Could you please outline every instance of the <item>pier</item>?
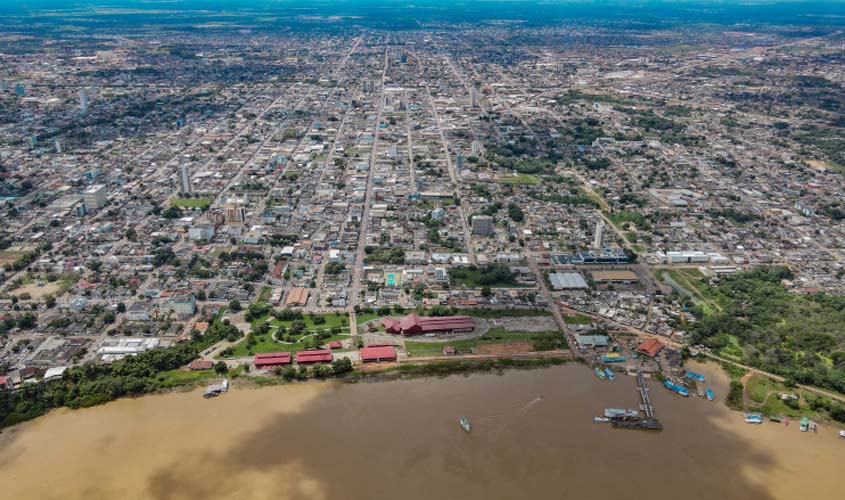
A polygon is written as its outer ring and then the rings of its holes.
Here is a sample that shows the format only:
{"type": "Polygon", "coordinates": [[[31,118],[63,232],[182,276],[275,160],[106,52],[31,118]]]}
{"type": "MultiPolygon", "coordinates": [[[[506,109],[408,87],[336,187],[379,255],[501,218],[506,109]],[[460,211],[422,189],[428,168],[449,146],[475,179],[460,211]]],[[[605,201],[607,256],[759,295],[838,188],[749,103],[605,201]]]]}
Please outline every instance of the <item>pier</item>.
{"type": "Polygon", "coordinates": [[[650,401],[649,390],[646,384],[642,371],[637,369],[637,389],[640,395],[641,402],[639,408],[645,415],[645,418],[622,416],[612,418],[612,425],[618,428],[633,429],[656,430],[662,430],[662,424],[656,419],[654,408],[650,401]]]}

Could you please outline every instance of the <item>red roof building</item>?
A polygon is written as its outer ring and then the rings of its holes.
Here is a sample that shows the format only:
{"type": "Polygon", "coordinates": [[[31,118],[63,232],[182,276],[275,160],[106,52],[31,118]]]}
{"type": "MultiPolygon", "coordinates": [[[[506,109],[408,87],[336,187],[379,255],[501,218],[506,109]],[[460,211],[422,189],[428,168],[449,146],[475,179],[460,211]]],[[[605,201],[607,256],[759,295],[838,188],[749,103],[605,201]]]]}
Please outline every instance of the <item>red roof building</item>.
{"type": "Polygon", "coordinates": [[[475,320],[468,316],[421,317],[413,313],[400,319],[388,318],[383,318],[382,323],[388,333],[400,333],[406,335],[414,335],[434,333],[468,332],[475,329],[475,320]]]}
{"type": "Polygon", "coordinates": [[[640,343],[636,350],[637,352],[642,354],[653,358],[657,356],[661,350],[665,347],[662,342],[654,338],[649,338],[640,343]]]}
{"type": "Polygon", "coordinates": [[[319,350],[301,351],[296,354],[296,361],[298,364],[302,364],[324,362],[332,362],[333,358],[331,351],[326,349],[319,350]]]}
{"type": "Polygon", "coordinates": [[[362,362],[397,361],[397,352],[394,346],[386,345],[379,345],[377,346],[370,346],[362,348],[359,351],[362,362]]]}
{"type": "Polygon", "coordinates": [[[207,370],[213,368],[214,363],[210,360],[194,360],[189,365],[189,370],[207,370]]]}
{"type": "Polygon", "coordinates": [[[328,343],[329,349],[335,350],[333,349],[341,349],[342,347],[342,343],[339,341],[332,341],[328,343]]]}
{"type": "Polygon", "coordinates": [[[291,353],[287,352],[280,352],[276,353],[268,353],[256,354],[254,358],[254,364],[257,369],[269,369],[280,366],[289,365],[292,361],[291,353]]]}

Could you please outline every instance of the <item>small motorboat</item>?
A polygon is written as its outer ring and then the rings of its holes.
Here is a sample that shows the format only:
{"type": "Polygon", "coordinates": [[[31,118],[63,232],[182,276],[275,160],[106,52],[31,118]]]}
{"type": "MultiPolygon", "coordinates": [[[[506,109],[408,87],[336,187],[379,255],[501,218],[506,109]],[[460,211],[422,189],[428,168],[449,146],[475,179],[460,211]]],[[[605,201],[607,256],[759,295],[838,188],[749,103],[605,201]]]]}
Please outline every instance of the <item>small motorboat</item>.
{"type": "Polygon", "coordinates": [[[845,439],[845,430],[840,430],[838,433],[839,438],[844,439],[845,439]]]}
{"type": "Polygon", "coordinates": [[[611,421],[611,419],[610,418],[602,417],[594,417],[594,422],[599,423],[606,423],[611,421]]]}
{"type": "Polygon", "coordinates": [[[806,417],[802,417],[800,421],[800,431],[802,432],[806,432],[809,428],[809,419],[806,417]]]}
{"type": "Polygon", "coordinates": [[[710,387],[707,387],[705,392],[706,396],[709,401],[713,401],[714,399],[714,393],[710,387]]]}
{"type": "Polygon", "coordinates": [[[781,417],[776,415],[771,415],[768,417],[770,421],[774,422],[779,423],[783,422],[785,420],[781,417]]]}
{"type": "Polygon", "coordinates": [[[609,380],[613,381],[615,380],[615,376],[614,371],[610,368],[605,368],[605,373],[607,376],[609,380]]]}
{"type": "Polygon", "coordinates": [[[467,433],[471,432],[471,425],[468,419],[464,416],[459,419],[459,424],[467,433]]]}
{"type": "Polygon", "coordinates": [[[605,372],[599,368],[598,367],[594,369],[595,374],[602,380],[605,380],[606,376],[605,372]]]}

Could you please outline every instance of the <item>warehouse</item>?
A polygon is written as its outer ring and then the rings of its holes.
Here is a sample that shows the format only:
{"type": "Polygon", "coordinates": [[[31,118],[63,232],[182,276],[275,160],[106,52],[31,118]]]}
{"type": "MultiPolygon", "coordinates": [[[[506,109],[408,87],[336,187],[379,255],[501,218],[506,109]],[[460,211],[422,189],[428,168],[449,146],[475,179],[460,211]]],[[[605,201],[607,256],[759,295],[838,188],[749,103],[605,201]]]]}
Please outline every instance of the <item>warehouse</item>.
{"type": "Polygon", "coordinates": [[[400,333],[406,335],[412,335],[461,332],[472,332],[475,328],[475,321],[472,317],[464,316],[422,317],[412,313],[400,319],[388,318],[390,317],[383,318],[382,323],[388,333],[400,333]]]}

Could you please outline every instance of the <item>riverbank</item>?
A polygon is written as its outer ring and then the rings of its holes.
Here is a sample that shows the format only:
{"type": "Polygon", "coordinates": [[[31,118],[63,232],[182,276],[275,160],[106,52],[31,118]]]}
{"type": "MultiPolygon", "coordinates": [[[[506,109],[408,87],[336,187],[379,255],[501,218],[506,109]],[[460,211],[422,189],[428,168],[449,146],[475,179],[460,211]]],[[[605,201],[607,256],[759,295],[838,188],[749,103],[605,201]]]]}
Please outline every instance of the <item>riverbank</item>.
{"type": "MultiPolygon", "coordinates": [[[[800,494],[814,498],[833,498],[838,490],[835,471],[845,458],[845,449],[828,428],[815,435],[776,425],[748,426],[737,413],[701,398],[681,398],[650,381],[653,403],[665,430],[659,433],[626,432],[591,420],[605,407],[637,407],[635,384],[632,377],[620,376],[613,382],[598,380],[587,367],[570,363],[539,370],[511,369],[384,381],[376,384],[329,381],[231,391],[218,398],[203,400],[201,390],[147,396],[76,411],[63,409],[17,427],[14,433],[0,437],[0,485],[11,499],[64,498],[186,499],[190,498],[357,499],[417,498],[508,499],[527,495],[549,499],[564,490],[576,498],[607,499],[625,498],[636,481],[659,476],[649,487],[650,498],[669,499],[681,494],[693,500],[718,497],[769,500],[793,499],[800,494]],[[474,426],[468,435],[456,422],[466,415],[474,426]]],[[[701,368],[721,399],[728,381],[714,364],[701,368]]]]}

